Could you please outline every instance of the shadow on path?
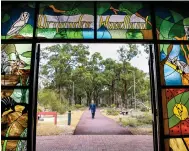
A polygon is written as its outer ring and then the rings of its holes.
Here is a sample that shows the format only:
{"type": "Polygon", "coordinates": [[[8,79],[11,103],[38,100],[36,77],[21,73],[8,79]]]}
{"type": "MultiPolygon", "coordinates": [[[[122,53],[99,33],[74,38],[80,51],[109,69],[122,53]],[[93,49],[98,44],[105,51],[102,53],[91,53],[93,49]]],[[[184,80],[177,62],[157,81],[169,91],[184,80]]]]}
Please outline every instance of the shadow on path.
{"type": "Polygon", "coordinates": [[[99,109],[97,109],[95,115],[95,119],[92,119],[91,114],[92,113],[88,110],[85,111],[82,116],[75,130],[74,135],[132,135],[132,133],[126,128],[124,128],[122,127],[113,120],[109,118],[108,118],[101,114],[99,109]]]}

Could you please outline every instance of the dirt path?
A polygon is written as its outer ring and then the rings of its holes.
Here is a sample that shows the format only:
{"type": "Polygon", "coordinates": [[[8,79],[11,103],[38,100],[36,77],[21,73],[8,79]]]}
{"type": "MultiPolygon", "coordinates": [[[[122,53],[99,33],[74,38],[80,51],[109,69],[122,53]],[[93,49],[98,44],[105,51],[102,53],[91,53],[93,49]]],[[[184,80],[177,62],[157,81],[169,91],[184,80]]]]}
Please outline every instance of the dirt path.
{"type": "Polygon", "coordinates": [[[85,111],[82,116],[78,124],[74,133],[74,135],[132,135],[132,134],[128,129],[124,128],[119,125],[114,121],[113,120],[106,117],[100,113],[99,109],[97,109],[95,117],[95,119],[92,119],[91,116],[91,112],[88,110],[85,111]]]}

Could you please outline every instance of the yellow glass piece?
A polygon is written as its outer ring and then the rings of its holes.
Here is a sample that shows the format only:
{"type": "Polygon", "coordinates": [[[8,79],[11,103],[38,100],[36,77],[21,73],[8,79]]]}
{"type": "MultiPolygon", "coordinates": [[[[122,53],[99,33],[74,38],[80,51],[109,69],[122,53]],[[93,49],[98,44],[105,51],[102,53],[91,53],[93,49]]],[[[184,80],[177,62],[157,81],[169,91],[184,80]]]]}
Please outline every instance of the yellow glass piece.
{"type": "Polygon", "coordinates": [[[3,112],[2,116],[4,116],[8,114],[14,110],[10,109],[6,111],[4,112],[3,112]]]}
{"type": "Polygon", "coordinates": [[[175,104],[174,108],[173,109],[173,113],[181,120],[185,120],[188,116],[188,111],[186,107],[182,104],[175,104]]]}
{"type": "Polygon", "coordinates": [[[20,105],[16,105],[15,107],[15,111],[20,112],[22,112],[23,111],[25,107],[20,105]]]}
{"type": "Polygon", "coordinates": [[[187,150],[183,141],[181,138],[173,138],[171,139],[170,140],[170,147],[171,147],[173,151],[187,151],[187,150]]]}

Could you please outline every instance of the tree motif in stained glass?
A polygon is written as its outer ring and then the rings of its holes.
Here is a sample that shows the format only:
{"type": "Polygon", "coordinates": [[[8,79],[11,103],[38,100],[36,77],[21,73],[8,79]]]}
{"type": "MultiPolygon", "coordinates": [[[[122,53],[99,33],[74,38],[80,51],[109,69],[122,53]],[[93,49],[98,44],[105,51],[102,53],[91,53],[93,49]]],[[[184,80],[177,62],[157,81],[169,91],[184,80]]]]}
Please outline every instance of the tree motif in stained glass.
{"type": "Polygon", "coordinates": [[[33,36],[34,15],[35,7],[35,3],[33,2],[18,2],[13,5],[6,2],[4,2],[2,3],[1,12],[2,13],[1,18],[2,22],[1,23],[1,39],[17,39],[32,38],[33,36]]]}
{"type": "Polygon", "coordinates": [[[29,89],[8,89],[4,90],[5,89],[1,90],[1,135],[5,137],[18,136],[22,137],[26,137],[27,126],[28,118],[28,105],[29,93],[29,89]]]}
{"type": "Polygon", "coordinates": [[[160,66],[161,84],[164,85],[189,85],[189,45],[185,45],[181,44],[180,45],[176,44],[161,44],[159,45],[160,57],[160,66]]]}
{"type": "Polygon", "coordinates": [[[93,2],[78,2],[74,1],[76,2],[44,2],[40,4],[40,10],[38,18],[37,31],[37,37],[40,38],[46,38],[67,39],[74,39],[72,38],[79,39],[90,39],[94,38],[94,17],[93,12],[94,14],[94,9],[93,2]]]}
{"type": "Polygon", "coordinates": [[[152,39],[151,21],[150,12],[148,6],[139,2],[98,2],[97,5],[97,38],[100,39],[152,39]]]}
{"type": "Polygon", "coordinates": [[[158,39],[165,40],[189,40],[189,17],[188,4],[184,5],[182,4],[184,3],[173,3],[170,5],[165,4],[162,6],[156,7],[155,13],[156,15],[157,36],[158,39]]]}
{"type": "Polygon", "coordinates": [[[31,59],[31,44],[2,44],[1,47],[1,85],[7,85],[12,86],[21,85],[19,86],[28,85],[29,83],[30,65],[31,59]]]}

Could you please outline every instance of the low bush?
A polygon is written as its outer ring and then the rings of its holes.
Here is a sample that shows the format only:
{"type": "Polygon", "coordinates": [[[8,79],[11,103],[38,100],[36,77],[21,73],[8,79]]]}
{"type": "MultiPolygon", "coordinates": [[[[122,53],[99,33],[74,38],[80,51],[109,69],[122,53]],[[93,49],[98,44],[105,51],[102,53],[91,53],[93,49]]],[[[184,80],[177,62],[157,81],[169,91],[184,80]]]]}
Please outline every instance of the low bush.
{"type": "Polygon", "coordinates": [[[115,108],[116,106],[117,105],[113,104],[112,103],[111,108],[115,108]]]}
{"type": "Polygon", "coordinates": [[[128,118],[121,121],[122,126],[126,127],[125,126],[135,127],[139,125],[137,119],[133,118],[128,118]]]}
{"type": "Polygon", "coordinates": [[[146,108],[144,107],[140,109],[141,112],[145,112],[150,111],[146,108]]]}
{"type": "Polygon", "coordinates": [[[152,115],[147,113],[146,114],[138,116],[137,118],[138,122],[142,123],[143,124],[152,124],[152,115]]]}
{"type": "Polygon", "coordinates": [[[75,107],[77,109],[83,108],[84,106],[85,105],[76,104],[75,107]]]}
{"type": "Polygon", "coordinates": [[[107,104],[102,104],[104,103],[100,104],[100,107],[107,107],[107,104]]]}
{"type": "Polygon", "coordinates": [[[107,115],[111,115],[115,116],[119,115],[119,111],[117,111],[113,109],[107,109],[106,113],[107,115]]]}

